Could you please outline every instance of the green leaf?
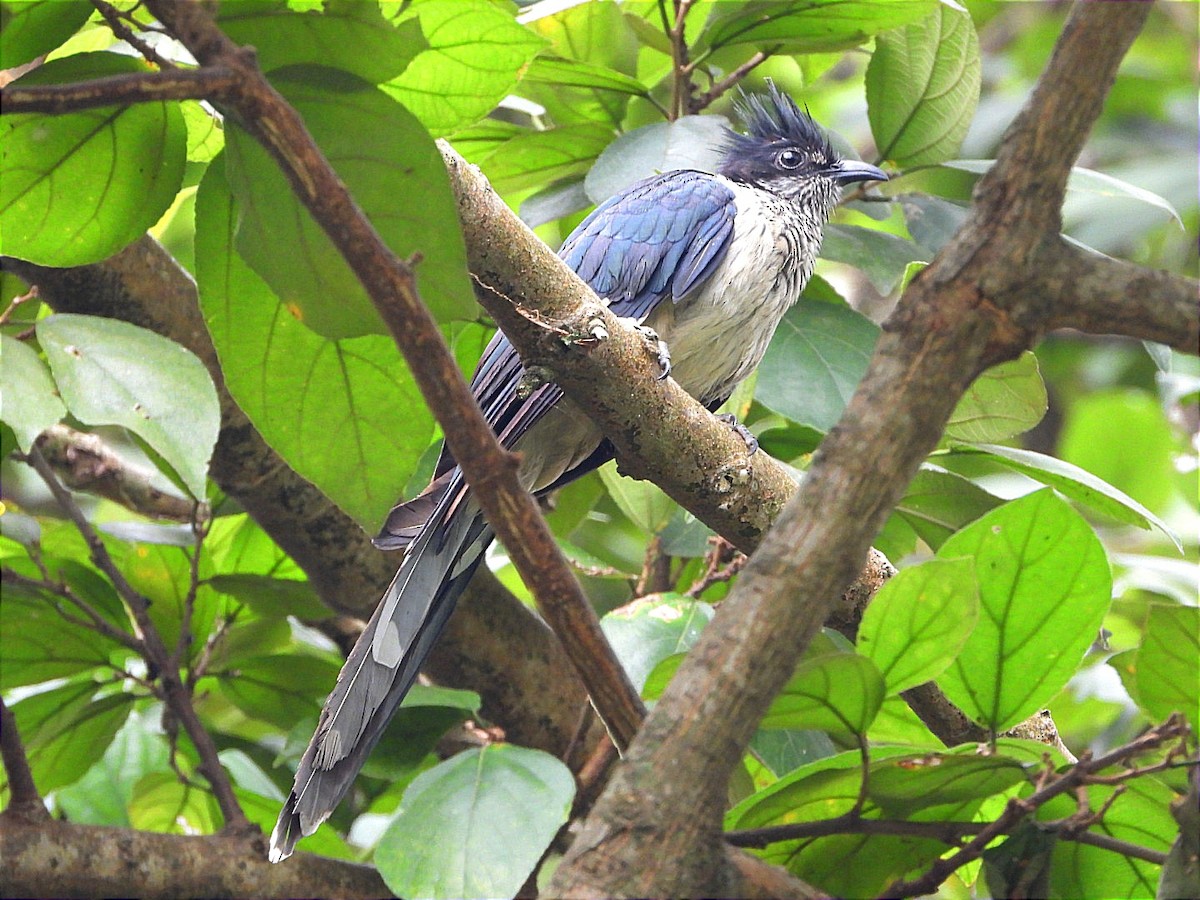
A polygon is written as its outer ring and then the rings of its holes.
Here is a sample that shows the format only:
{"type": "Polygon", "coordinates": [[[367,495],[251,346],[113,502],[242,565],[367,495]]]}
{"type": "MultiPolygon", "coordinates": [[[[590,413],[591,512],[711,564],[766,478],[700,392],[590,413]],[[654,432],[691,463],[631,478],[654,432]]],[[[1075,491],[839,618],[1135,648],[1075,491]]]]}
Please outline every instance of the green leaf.
{"type": "Polygon", "coordinates": [[[1047,409],[1047,396],[1035,355],[1030,351],[1025,351],[1017,359],[989,368],[974,381],[960,400],[950,418],[945,429],[945,438],[976,442],[992,442],[1010,437],[1028,430],[1040,422],[1047,409]]]}
{"type": "MultiPolygon", "coordinates": [[[[1081,167],[1072,167],[1066,190],[1070,193],[1080,193],[1114,198],[1131,199],[1161,210],[1183,227],[1183,221],[1178,212],[1171,203],[1159,195],[1101,172],[1081,167]]],[[[976,174],[985,174],[996,160],[959,159],[942,162],[946,167],[976,174]]]]}
{"type": "Polygon", "coordinates": [[[886,4],[865,0],[755,0],[755,2],[717,4],[699,43],[715,48],[733,44],[752,44],[779,49],[791,55],[851,48],[866,42],[872,35],[921,19],[934,9],[936,0],[890,0],[886,4]]]}
{"type": "Polygon", "coordinates": [[[58,47],[88,20],[94,8],[87,0],[6,0],[0,4],[0,60],[5,68],[10,69],[24,64],[58,47]]]}
{"type": "Polygon", "coordinates": [[[330,611],[321,601],[312,587],[307,581],[288,578],[277,578],[249,573],[234,573],[214,576],[208,583],[217,592],[230,596],[254,610],[259,615],[282,619],[290,615],[302,619],[320,619],[328,616],[330,611]]]}
{"type": "Polygon", "coordinates": [[[615,464],[608,464],[599,469],[600,477],[613,500],[625,515],[640,528],[649,534],[656,534],[666,527],[677,507],[676,503],[659,488],[650,482],[631,479],[620,475],[615,464]]]}
{"type": "Polygon", "coordinates": [[[817,729],[830,732],[864,734],[878,711],[885,695],[885,684],[879,670],[871,659],[852,653],[838,653],[802,662],[790,680],[773,702],[760,724],[760,728],[817,729]]]}
{"type": "Polygon", "coordinates": [[[956,531],[1001,503],[999,499],[965,478],[925,463],[910,483],[904,497],[897,506],[894,514],[902,519],[931,549],[936,550],[956,531]]]}
{"type": "MultiPolygon", "coordinates": [[[[189,553],[179,547],[141,543],[123,546],[124,552],[118,563],[131,586],[150,600],[149,615],[167,646],[173,646],[178,639],[189,592],[192,568],[189,553]]],[[[224,604],[220,596],[205,583],[211,573],[208,559],[202,553],[197,571],[200,577],[191,618],[191,630],[194,635],[207,635],[224,604]]],[[[197,640],[192,643],[192,653],[197,654],[203,651],[203,640],[197,640]]]]}
{"type": "MultiPolygon", "coordinates": [[[[0,252],[40,264],[58,267],[76,266],[104,260],[141,236],[168,209],[181,185],[186,153],[186,129],[177,103],[141,103],[118,107],[106,107],[61,115],[17,114],[0,117],[0,153],[6,174],[0,181],[0,252]]],[[[87,53],[49,62],[19,79],[20,86],[57,84],[146,71],[145,65],[129,57],[110,53],[87,53]]]]}
{"type": "Polygon", "coordinates": [[[1156,721],[1163,721],[1173,712],[1180,712],[1194,724],[1200,719],[1200,609],[1191,606],[1153,604],[1150,609],[1143,642],[1129,662],[1132,678],[1127,682],[1134,700],[1156,721]]]}
{"type": "Polygon", "coordinates": [[[186,834],[213,834],[223,826],[222,817],[214,795],[201,787],[182,783],[176,774],[168,771],[148,774],[141,778],[134,787],[129,807],[130,824],[136,830],[165,833],[186,834]]]}
{"type": "Polygon", "coordinates": [[[75,417],[87,425],[121,425],[139,437],[168,463],[194,497],[204,497],[207,468],[220,425],[220,410],[215,388],[204,364],[186,348],[149,330],[114,319],[58,313],[37,323],[37,333],[65,404],[75,417]]]}
{"type": "Polygon", "coordinates": [[[881,294],[889,294],[900,284],[911,262],[928,262],[929,251],[914,242],[880,230],[853,225],[832,224],[825,226],[821,252],[821,258],[851,265],[861,270],[881,294]]]}
{"type": "Polygon", "coordinates": [[[866,370],[879,330],[871,321],[848,307],[802,299],[786,313],[759,367],[755,397],[759,402],[797,423],[827,432],[839,419],[849,398],[866,370]]]}
{"type": "Polygon", "coordinates": [[[100,759],[132,709],[132,695],[118,694],[95,698],[99,685],[87,680],[72,683],[22,699],[11,706],[28,758],[35,785],[44,794],[76,782],[100,759]]]}
{"type": "Polygon", "coordinates": [[[649,94],[648,88],[637,79],[604,65],[543,53],[535,58],[526,69],[522,80],[523,84],[542,83],[557,87],[586,88],[640,96],[649,94]]]}
{"type": "Polygon", "coordinates": [[[1068,462],[1037,452],[991,444],[955,445],[952,452],[984,455],[1009,468],[1055,488],[1067,497],[1121,522],[1147,529],[1154,525],[1170,538],[1180,552],[1184,550],[1179,537],[1164,521],[1135,500],[1095,475],[1068,462]]]}
{"type": "Polygon", "coordinates": [[[39,433],[62,420],[66,411],[47,365],[30,346],[7,335],[0,335],[0,359],[3,375],[3,401],[0,418],[12,428],[21,451],[28,452],[39,433]]]}
{"type": "MultiPolygon", "coordinates": [[[[478,314],[466,272],[465,253],[447,175],[438,150],[419,123],[408,112],[376,88],[335,72],[293,68],[276,79],[276,86],[304,118],[307,127],[390,249],[404,258],[418,251],[423,259],[417,267],[418,288],[424,301],[439,319],[471,318],[478,314]],[[420,204],[407,200],[420,195],[420,204]]],[[[387,332],[366,292],[336,248],[299,201],[273,159],[241,127],[228,128],[227,177],[242,210],[236,238],[239,253],[306,327],[331,340],[387,332]]]]}
{"type": "Polygon", "coordinates": [[[330,0],[319,10],[296,12],[289,9],[286,0],[239,0],[219,6],[218,25],[233,41],[254,46],[261,69],[265,72],[291,65],[303,64],[320,65],[343,70],[375,85],[398,76],[415,56],[426,47],[419,23],[414,18],[395,25],[386,20],[378,4],[351,0],[330,0]]]}
{"type": "Polygon", "coordinates": [[[1090,393],[1079,398],[1068,407],[1060,434],[1057,455],[1066,461],[1084,469],[1133,498],[1148,509],[1160,512],[1166,510],[1177,494],[1175,458],[1182,448],[1157,399],[1147,392],[1130,389],[1115,389],[1090,393]]]}
{"type": "MultiPolygon", "coordinates": [[[[0,671],[0,690],[74,675],[102,666],[107,672],[110,655],[120,647],[116,642],[90,629],[67,621],[55,610],[55,604],[79,618],[84,616],[68,602],[41,591],[32,591],[6,584],[4,590],[4,602],[0,604],[0,655],[4,659],[0,671]]],[[[6,562],[6,566],[28,577],[39,578],[41,573],[30,563],[15,559],[6,562]]],[[[62,564],[54,560],[45,560],[53,575],[62,577],[62,564]]],[[[92,597],[84,594],[84,598],[96,608],[92,597]]]]}
{"type": "Polygon", "coordinates": [[[542,131],[522,131],[500,145],[479,163],[495,188],[500,191],[515,191],[547,185],[561,179],[582,177],[612,139],[611,131],[590,123],[563,126],[542,131]]]}
{"type": "Polygon", "coordinates": [[[879,34],[866,74],[868,116],[880,157],[905,166],[936,164],[956,154],[973,117],[979,96],[981,68],[978,40],[970,15],[964,10],[952,10],[940,4],[932,14],[912,24],[879,34]]]}
{"type": "Polygon", "coordinates": [[[880,588],[865,611],[857,636],[857,649],[860,654],[874,661],[882,674],[889,696],[936,678],[950,665],[974,628],[979,616],[979,600],[973,565],[969,559],[933,559],[901,571],[880,588]]]}
{"type": "Polygon", "coordinates": [[[128,810],[135,784],[148,772],[169,770],[169,749],[165,738],[146,716],[134,710],[129,716],[99,761],[80,780],[56,793],[55,803],[73,823],[131,827],[128,810]]]}
{"type": "Polygon", "coordinates": [[[998,733],[1037,711],[1067,683],[1095,638],[1111,599],[1111,577],[1104,549],[1086,522],[1051,490],[1044,489],[997,508],[946,541],[938,553],[939,558],[973,557],[979,584],[982,617],[955,661],[937,681],[949,698],[977,722],[998,733]]]}
{"type": "Polygon", "coordinates": [[[495,744],[462,752],[417,777],[404,793],[399,814],[376,848],[374,861],[389,888],[401,896],[437,898],[494,898],[515,896],[568,816],[575,788],[573,775],[561,762],[546,753],[506,744],[495,744]]]}
{"type": "Polygon", "coordinates": [[[870,800],[889,818],[906,817],[924,809],[994,796],[1028,780],[1027,766],[1016,760],[998,755],[976,755],[974,746],[968,748],[972,755],[938,752],[889,759],[872,764],[869,791],[870,800]]]}
{"type": "Polygon", "coordinates": [[[702,116],[684,116],[671,123],[660,122],[636,128],[611,141],[611,133],[605,146],[585,180],[585,188],[593,203],[600,203],[624,188],[643,178],[662,172],[678,169],[696,169],[714,173],[722,160],[720,149],[725,140],[724,129],[730,123],[722,116],[706,115],[702,116]]]}
{"type": "Polygon", "coordinates": [[[428,45],[398,77],[382,86],[384,91],[404,105],[434,136],[443,136],[483,118],[516,87],[523,70],[544,47],[545,42],[517,23],[502,7],[484,0],[427,0],[402,13],[398,26],[411,16],[418,19],[428,45]]]}
{"type": "Polygon", "coordinates": [[[609,613],[602,618],[600,625],[635,687],[640,690],[655,667],[667,657],[690,649],[713,616],[713,609],[709,604],[679,596],[656,596],[652,595],[609,613]]]}
{"type": "Polygon", "coordinates": [[[238,660],[227,669],[213,671],[212,675],[217,678],[222,694],[247,715],[283,728],[288,728],[303,716],[317,717],[324,698],[337,679],[339,666],[329,660],[298,654],[288,654],[284,663],[279,656],[263,656],[238,660]]]}
{"type": "Polygon", "coordinates": [[[405,487],[433,436],[433,420],[392,340],[377,334],[333,343],[303,327],[231,248],[238,211],[224,180],[223,166],[218,159],[208,169],[196,198],[197,274],[201,305],[219,357],[228,390],[266,440],[298,474],[312,482],[367,530],[374,532],[405,487]]]}

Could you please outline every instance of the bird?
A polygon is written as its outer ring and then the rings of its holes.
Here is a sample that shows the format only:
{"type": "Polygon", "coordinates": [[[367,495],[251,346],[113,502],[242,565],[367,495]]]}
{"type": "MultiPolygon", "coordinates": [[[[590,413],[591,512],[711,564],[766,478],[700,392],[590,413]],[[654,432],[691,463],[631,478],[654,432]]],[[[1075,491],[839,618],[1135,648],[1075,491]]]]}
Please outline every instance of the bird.
{"type": "MultiPolygon", "coordinates": [[[[776,328],[813,273],[824,229],[847,184],[888,179],[878,166],[840,156],[812,117],[772,82],[764,94],[744,94],[735,104],[746,133],[726,128],[715,174],[691,169],[666,171],[641,180],[602,202],[565,240],[558,254],[613,311],[663,342],[660,364],[693,397],[714,412],[759,363],[776,328]]],[[[269,858],[277,863],[291,854],[298,839],[312,833],[342,800],[414,680],[493,536],[451,454],[443,449],[428,489],[392,510],[374,543],[382,549],[407,551],[397,573],[350,654],[325,705],[271,837],[269,858]]],[[[537,494],[549,492],[611,459],[614,452],[600,429],[551,381],[530,390],[521,358],[501,331],[484,350],[471,382],[472,393],[504,448],[520,452],[519,477],[524,487],[537,494]]]]}

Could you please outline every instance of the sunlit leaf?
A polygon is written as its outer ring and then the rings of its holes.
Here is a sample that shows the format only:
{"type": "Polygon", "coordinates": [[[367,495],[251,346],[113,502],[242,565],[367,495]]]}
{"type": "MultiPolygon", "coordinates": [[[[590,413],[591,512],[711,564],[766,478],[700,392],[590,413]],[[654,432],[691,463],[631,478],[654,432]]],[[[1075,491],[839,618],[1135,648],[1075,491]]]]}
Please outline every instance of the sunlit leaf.
{"type": "Polygon", "coordinates": [[[932,550],[937,550],[947,538],[962,527],[999,505],[1001,501],[968,479],[926,463],[910,483],[905,495],[897,505],[894,514],[902,519],[932,550]]]}
{"type": "Polygon", "coordinates": [[[717,4],[701,42],[713,47],[746,43],[779,48],[789,53],[807,53],[849,48],[862,44],[873,35],[920,19],[933,11],[937,0],[890,0],[886,4],[863,0],[755,0],[755,2],[717,4]]]}
{"type": "Polygon", "coordinates": [[[968,441],[996,441],[1027,431],[1041,421],[1047,409],[1047,396],[1035,354],[1026,350],[1019,358],[989,368],[973,382],[956,406],[946,426],[944,437],[968,441]]]}
{"type": "Polygon", "coordinates": [[[67,412],[61,399],[48,366],[30,346],[7,335],[0,335],[0,358],[3,364],[3,403],[0,409],[0,418],[13,429],[19,447],[27,453],[40,432],[60,421],[67,412]]]}
{"type": "Polygon", "coordinates": [[[566,820],[575,791],[574,778],[566,766],[549,754],[507,744],[494,744],[458,754],[417,777],[405,792],[398,816],[375,849],[374,861],[388,886],[400,896],[439,898],[491,898],[515,896],[538,862],[554,835],[566,820]]]}
{"type": "Polygon", "coordinates": [[[0,4],[0,60],[5,68],[14,68],[56,48],[86,22],[94,8],[87,0],[6,0],[0,4]]]}
{"type": "Polygon", "coordinates": [[[38,340],[45,352],[60,393],[72,415],[87,425],[121,425],[138,436],[168,463],[194,497],[204,497],[208,463],[220,425],[220,408],[212,379],[203,363],[190,351],[171,340],[146,329],[114,319],[70,314],[56,314],[37,323],[38,340]]]}
{"type": "Polygon", "coordinates": [[[879,589],[864,613],[857,635],[858,652],[874,661],[881,673],[890,695],[934,679],[949,666],[974,629],[979,613],[978,590],[973,566],[968,559],[934,559],[900,571],[879,589]]]}
{"type": "Polygon", "coordinates": [[[980,588],[981,618],[953,664],[937,680],[948,697],[974,720],[994,731],[1001,731],[1035,712],[1065,685],[1096,636],[1111,599],[1111,577],[1105,551],[1087,522],[1048,488],[996,508],[943,543],[939,558],[973,557],[980,588]]]}
{"type": "Polygon", "coordinates": [[[839,733],[861,734],[866,732],[879,709],[885,694],[885,684],[878,668],[869,658],[852,653],[844,653],[823,656],[801,662],[793,676],[773,702],[760,724],[761,728],[816,729],[839,733]]]}
{"type": "Polygon", "coordinates": [[[684,597],[672,596],[661,597],[651,596],[609,613],[600,621],[604,632],[635,687],[640,690],[649,675],[663,659],[691,648],[714,614],[710,604],[684,597]]]}
{"type": "MultiPolygon", "coordinates": [[[[142,235],[169,207],[181,185],[186,153],[186,129],[177,103],[140,103],[117,107],[105,107],[61,115],[17,114],[0,117],[0,153],[5,175],[0,181],[0,252],[44,265],[59,267],[80,265],[105,259],[142,235]]],[[[145,65],[129,57],[110,53],[89,53],[49,62],[17,80],[20,86],[56,84],[146,71],[145,65]]]]}
{"type": "Polygon", "coordinates": [[[981,69],[978,41],[970,14],[939,5],[931,15],[898,29],[879,34],[866,74],[868,114],[879,155],[906,167],[940,162],[956,154],[971,122],[979,96],[981,69]]]}

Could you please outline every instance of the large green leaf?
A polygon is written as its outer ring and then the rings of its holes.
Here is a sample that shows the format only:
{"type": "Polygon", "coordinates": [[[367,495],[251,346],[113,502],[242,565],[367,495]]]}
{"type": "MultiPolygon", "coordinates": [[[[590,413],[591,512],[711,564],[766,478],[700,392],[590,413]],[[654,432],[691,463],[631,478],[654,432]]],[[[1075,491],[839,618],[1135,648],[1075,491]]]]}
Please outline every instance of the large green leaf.
{"type": "Polygon", "coordinates": [[[925,463],[910,483],[905,495],[895,509],[894,515],[903,520],[932,550],[937,550],[950,535],[1001,503],[999,499],[967,479],[925,463]]]}
{"type": "Polygon", "coordinates": [[[1183,548],[1179,537],[1164,521],[1128,495],[1089,472],[1071,463],[1033,451],[991,444],[957,445],[952,449],[956,453],[984,455],[1007,467],[1053,487],[1069,498],[1124,523],[1147,529],[1154,525],[1167,535],[1181,552],[1183,548]]]}
{"type": "Polygon", "coordinates": [[[934,559],[899,572],[880,588],[865,611],[857,636],[858,652],[874,661],[882,674],[889,696],[935,678],[949,666],[975,627],[979,614],[978,590],[972,563],[969,559],[934,559]]]}
{"type": "Polygon", "coordinates": [[[130,823],[133,828],[144,831],[183,834],[213,834],[222,826],[222,817],[214,795],[197,784],[184,784],[173,771],[148,773],[135,784],[129,806],[130,823]]]}
{"type": "Polygon", "coordinates": [[[132,695],[114,694],[96,698],[98,685],[89,679],[74,682],[28,697],[10,705],[27,754],[35,785],[44,794],[73,783],[83,776],[102,756],[132,709],[132,695]]]}
{"type": "Polygon", "coordinates": [[[816,729],[843,734],[864,734],[878,711],[885,695],[885,684],[879,670],[871,659],[852,653],[838,653],[803,661],[787,684],[774,700],[760,724],[761,728],[816,729]]]}
{"type": "Polygon", "coordinates": [[[397,25],[416,16],[428,45],[399,76],[382,86],[385,91],[406,106],[433,135],[442,136],[484,118],[517,84],[524,68],[544,47],[546,42],[518,24],[501,6],[482,0],[427,0],[401,12],[397,25]]]}
{"type": "Polygon", "coordinates": [[[436,898],[495,898],[516,896],[558,830],[567,819],[575,788],[573,775],[561,762],[546,753],[506,744],[495,744],[462,752],[417,777],[405,792],[399,814],[376,848],[374,861],[388,886],[400,896],[436,898]]]}
{"type": "Polygon", "coordinates": [[[37,323],[37,333],[65,404],[75,417],[87,425],[121,425],[139,437],[173,469],[194,497],[203,497],[208,463],[220,426],[220,410],[215,388],[204,364],[186,348],[149,330],[114,319],[58,313],[37,323]]]}
{"type": "Polygon", "coordinates": [[[502,143],[479,163],[495,188],[500,191],[514,191],[543,186],[565,178],[582,178],[612,139],[611,130],[591,123],[581,123],[539,131],[521,131],[502,143]]]}
{"type": "Polygon", "coordinates": [[[87,0],[4,0],[0,5],[0,60],[5,68],[17,67],[55,49],[87,21],[94,8],[87,0]]]}
{"type": "Polygon", "coordinates": [[[62,419],[66,411],[47,365],[30,346],[7,335],[0,335],[0,357],[3,379],[3,402],[0,411],[0,419],[12,428],[19,447],[27,453],[39,434],[62,419]]]}
{"type": "Polygon", "coordinates": [[[317,717],[324,695],[333,688],[340,667],[328,660],[299,654],[290,654],[285,657],[272,655],[238,660],[230,664],[228,669],[211,672],[218,680],[222,694],[247,715],[283,728],[288,728],[303,716],[317,717]]]}
{"type": "Polygon", "coordinates": [[[867,367],[879,330],[872,322],[848,307],[803,299],[785,314],[758,370],[755,398],[761,403],[795,422],[826,432],[835,424],[867,367]]]}
{"type": "Polygon", "coordinates": [[[929,251],[914,242],[884,231],[855,225],[832,224],[825,227],[821,253],[822,258],[855,266],[861,270],[881,294],[889,294],[899,286],[911,262],[929,262],[929,251]]]}
{"type": "MultiPolygon", "coordinates": [[[[478,314],[466,270],[465,254],[447,174],[436,146],[413,116],[378,89],[330,70],[292,69],[276,79],[276,86],[303,116],[307,127],[390,249],[402,257],[420,254],[417,276],[422,299],[440,319],[471,318],[478,314]]],[[[237,229],[237,250],[305,326],[332,340],[386,331],[367,294],[337,249],[299,201],[273,159],[241,127],[228,128],[227,175],[242,214],[237,229]]]]}
{"type": "Polygon", "coordinates": [[[630,131],[607,143],[585,180],[585,187],[591,201],[598,204],[637,181],[660,172],[678,169],[695,169],[712,172],[719,166],[728,120],[722,116],[707,115],[703,116],[684,116],[672,122],[653,123],[630,131]]]}
{"type": "Polygon", "coordinates": [[[418,22],[411,18],[397,26],[387,21],[377,3],[358,0],[328,0],[321,10],[293,11],[284,0],[238,0],[219,6],[218,24],[232,40],[255,47],[260,67],[265,71],[298,64],[322,65],[346,71],[374,84],[396,77],[426,45],[418,22]]]}
{"type": "Polygon", "coordinates": [[[1200,610],[1193,606],[1155,604],[1151,606],[1142,645],[1131,654],[1120,654],[1111,660],[1112,664],[1127,666],[1125,682],[1133,698],[1153,719],[1161,721],[1174,712],[1182,712],[1193,724],[1200,720],[1200,610]]]}
{"type": "Polygon", "coordinates": [[[1111,577],[1104,549],[1086,521],[1048,488],[998,507],[945,542],[938,554],[940,558],[973,557],[979,584],[982,617],[954,662],[937,681],[948,697],[976,721],[998,733],[1035,712],[1067,683],[1095,638],[1111,599],[1111,577]]]}
{"type": "Polygon", "coordinates": [[[216,160],[208,169],[197,196],[197,275],[201,304],[222,365],[226,387],[269,444],[301,475],[313,483],[368,530],[376,530],[397,498],[401,496],[433,434],[433,420],[392,340],[376,334],[334,342],[320,336],[300,324],[232,248],[237,209],[225,182],[222,161],[216,160]]]}
{"type": "MultiPolygon", "coordinates": [[[[142,235],[169,207],[181,185],[186,153],[186,129],[177,103],[141,103],[118,107],[106,107],[61,115],[19,114],[0,117],[0,153],[5,173],[0,182],[0,252],[40,264],[58,267],[77,266],[105,259],[142,235]]],[[[87,53],[49,62],[19,79],[21,86],[56,84],[147,71],[144,64],[129,57],[110,53],[87,53]]]]}
{"type": "Polygon", "coordinates": [[[635,687],[640,690],[655,667],[666,658],[690,649],[713,616],[713,609],[709,604],[684,597],[672,596],[663,597],[651,596],[604,615],[601,624],[604,632],[635,687]]]}
{"type": "Polygon", "coordinates": [[[1040,422],[1047,409],[1047,396],[1035,355],[1030,351],[1025,351],[1017,359],[989,368],[973,382],[956,406],[945,428],[945,438],[977,442],[1002,440],[1028,430],[1040,422]]]}
{"type": "Polygon", "coordinates": [[[858,46],[875,34],[921,19],[932,11],[938,0],[889,0],[885,3],[862,0],[755,0],[755,2],[716,4],[700,43],[715,48],[727,45],[748,43],[780,49],[792,54],[843,49],[858,46]]]}
{"type": "Polygon", "coordinates": [[[880,157],[905,166],[936,164],[952,157],[958,150],[973,117],[979,95],[981,68],[978,40],[969,12],[939,4],[933,13],[919,21],[879,34],[866,74],[868,116],[880,157]]]}
{"type": "Polygon", "coordinates": [[[651,482],[635,480],[621,476],[614,462],[600,468],[599,475],[612,499],[626,516],[647,534],[656,534],[665,529],[678,505],[659,488],[651,482]]]}

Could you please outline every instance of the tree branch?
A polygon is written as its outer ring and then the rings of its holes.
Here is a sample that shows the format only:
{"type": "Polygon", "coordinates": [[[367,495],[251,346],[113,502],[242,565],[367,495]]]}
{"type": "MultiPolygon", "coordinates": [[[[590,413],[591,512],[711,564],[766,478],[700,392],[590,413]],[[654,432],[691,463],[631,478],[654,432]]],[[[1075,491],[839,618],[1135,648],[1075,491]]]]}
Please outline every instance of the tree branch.
{"type": "Polygon", "coordinates": [[[309,897],[376,898],[393,896],[373,867],[299,852],[284,867],[267,863],[265,841],[260,837],[250,841],[228,835],[184,836],[75,824],[54,820],[28,824],[8,819],[0,830],[0,855],[4,860],[3,892],[5,896],[99,898],[128,895],[132,889],[145,900],[206,896],[269,898],[309,897]]]}
{"type": "Polygon", "coordinates": [[[4,700],[0,696],[0,755],[7,778],[10,795],[9,805],[1,816],[6,823],[14,818],[36,824],[50,819],[32,775],[14,716],[4,700]]]}
{"type": "Polygon", "coordinates": [[[48,429],[37,438],[37,446],[64,483],[73,490],[87,492],[108,499],[144,516],[180,522],[191,522],[194,504],[190,500],[164,492],[153,485],[153,472],[130,464],[115,452],[97,435],[78,431],[60,423],[48,429]]]}
{"type": "Polygon", "coordinates": [[[1100,108],[1120,61],[1148,13],[1149,4],[1077,4],[1037,90],[1006,135],[997,163],[979,183],[972,215],[931,266],[912,283],[882,335],[867,372],[841,420],[824,441],[802,486],[750,561],[662,697],[550,883],[555,896],[709,894],[730,889],[719,866],[720,826],[728,777],[772,697],[790,676],[798,657],[826,617],[840,588],[851,580],[880,525],[939,436],[957,400],[979,371],[1028,347],[1045,320],[1044,298],[1029,295],[1030,264],[1051,235],[1057,241],[1059,210],[1069,168],[1100,108]],[[669,767],[678,777],[660,777],[669,767]]]}
{"type": "Polygon", "coordinates": [[[0,89],[0,100],[5,114],[30,113],[60,114],[124,104],[173,100],[219,99],[230,95],[238,87],[238,75],[231,69],[220,66],[207,66],[199,69],[176,68],[154,73],[134,73],[104,77],[79,83],[22,86],[18,83],[0,89]]]}
{"type": "Polygon", "coordinates": [[[1200,344],[1200,303],[1196,281],[1167,272],[1148,269],[1128,262],[1090,253],[1080,248],[1062,242],[1046,250],[1041,259],[1044,290],[1055,299],[1046,322],[1046,328],[1072,328],[1096,334],[1117,334],[1165,344],[1185,353],[1195,355],[1200,344]]]}
{"type": "Polygon", "coordinates": [[[368,293],[405,358],[428,405],[442,424],[448,445],[472,489],[472,493],[555,631],[616,742],[623,745],[631,739],[645,714],[644,706],[600,629],[598,619],[551,534],[534,501],[517,478],[517,458],[499,446],[429,312],[417,295],[413,270],[387,247],[356,204],[305,128],[299,116],[262,76],[251,56],[224,36],[201,5],[148,0],[149,8],[205,66],[228,66],[239,75],[236,95],[225,98],[245,128],[271,154],[291,184],[296,195],[337,248],[368,293]]]}

